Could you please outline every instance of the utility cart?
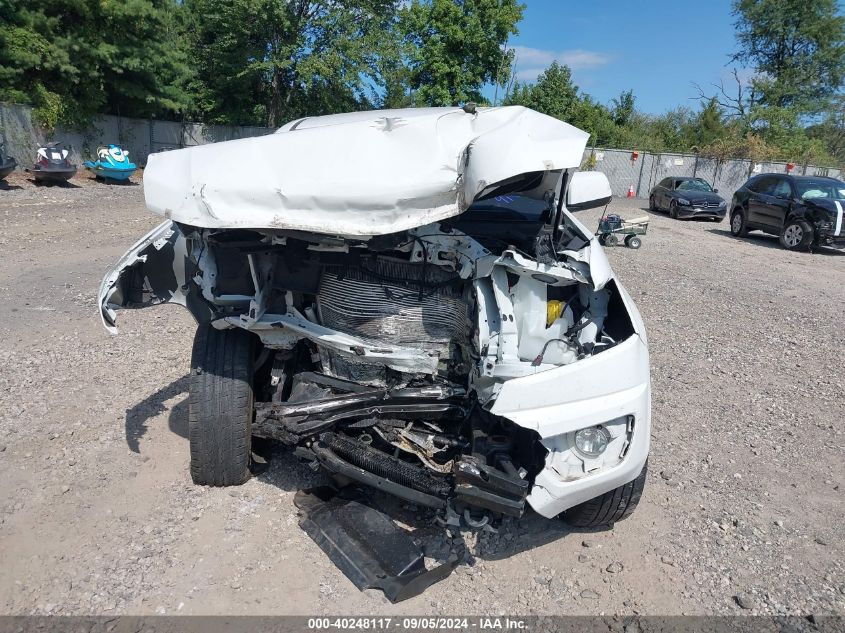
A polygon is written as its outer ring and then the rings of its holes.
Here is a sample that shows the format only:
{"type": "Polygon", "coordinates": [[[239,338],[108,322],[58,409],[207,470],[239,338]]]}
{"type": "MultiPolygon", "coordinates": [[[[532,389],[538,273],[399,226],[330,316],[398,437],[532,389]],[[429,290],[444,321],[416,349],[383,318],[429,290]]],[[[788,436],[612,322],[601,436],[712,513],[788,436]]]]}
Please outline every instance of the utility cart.
{"type": "Polygon", "coordinates": [[[597,232],[600,243],[605,246],[618,246],[622,240],[626,246],[633,249],[639,249],[642,243],[640,236],[646,234],[650,217],[644,216],[627,220],[616,214],[605,214],[600,219],[597,232]]]}

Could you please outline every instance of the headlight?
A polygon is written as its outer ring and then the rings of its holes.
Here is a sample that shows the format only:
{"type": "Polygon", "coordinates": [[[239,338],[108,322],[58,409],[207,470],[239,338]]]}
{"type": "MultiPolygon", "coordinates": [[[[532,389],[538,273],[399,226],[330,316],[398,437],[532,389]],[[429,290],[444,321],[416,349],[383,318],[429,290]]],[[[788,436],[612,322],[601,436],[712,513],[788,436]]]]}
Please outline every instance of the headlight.
{"type": "Polygon", "coordinates": [[[690,205],[690,201],[687,199],[680,197],[678,200],[679,204],[684,205],[690,205]]]}
{"type": "Polygon", "coordinates": [[[726,201],[722,200],[719,204],[719,208],[724,208],[726,205],[726,201]]]}
{"type": "Polygon", "coordinates": [[[575,446],[578,452],[589,458],[595,458],[600,456],[606,449],[610,440],[610,435],[608,431],[601,426],[597,426],[578,430],[575,435],[575,446]]]}

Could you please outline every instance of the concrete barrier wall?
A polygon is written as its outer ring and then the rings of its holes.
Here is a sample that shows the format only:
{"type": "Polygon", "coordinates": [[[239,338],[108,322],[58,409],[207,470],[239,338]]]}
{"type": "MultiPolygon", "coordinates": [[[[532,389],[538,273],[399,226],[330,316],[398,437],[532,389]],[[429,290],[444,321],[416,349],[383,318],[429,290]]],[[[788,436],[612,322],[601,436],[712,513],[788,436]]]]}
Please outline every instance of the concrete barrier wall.
{"type": "Polygon", "coordinates": [[[149,154],[154,152],[240,138],[264,135],[274,131],[270,128],[249,126],[208,126],[198,123],[134,119],[109,115],[98,116],[87,129],[81,131],[58,128],[50,133],[34,125],[32,119],[32,108],[24,105],[0,103],[0,141],[5,144],[7,154],[13,156],[22,167],[33,162],[36,148],[49,141],[60,141],[71,146],[72,162],[79,163],[93,157],[98,146],[116,143],[128,151],[131,159],[138,164],[144,165],[149,154]]]}
{"type": "MultiPolygon", "coordinates": [[[[144,166],[149,154],[159,151],[268,134],[274,130],[265,127],[204,125],[200,123],[133,119],[108,115],[98,116],[87,130],[79,131],[58,128],[49,134],[32,123],[32,108],[22,105],[0,103],[0,141],[5,143],[7,153],[23,166],[32,163],[36,148],[49,140],[61,141],[72,146],[72,160],[78,164],[94,156],[97,146],[118,143],[129,152],[132,160],[144,166]]],[[[787,173],[787,164],[783,162],[770,162],[755,164],[748,160],[734,160],[720,161],[691,154],[639,152],[635,160],[632,150],[588,148],[583,156],[585,161],[594,153],[596,160],[595,169],[608,175],[615,196],[626,196],[631,186],[636,197],[647,198],[652,187],[666,176],[695,176],[707,179],[727,200],[754,173],[787,173]]],[[[822,175],[841,178],[841,171],[835,168],[807,165],[795,165],[792,174],[822,175]]]]}

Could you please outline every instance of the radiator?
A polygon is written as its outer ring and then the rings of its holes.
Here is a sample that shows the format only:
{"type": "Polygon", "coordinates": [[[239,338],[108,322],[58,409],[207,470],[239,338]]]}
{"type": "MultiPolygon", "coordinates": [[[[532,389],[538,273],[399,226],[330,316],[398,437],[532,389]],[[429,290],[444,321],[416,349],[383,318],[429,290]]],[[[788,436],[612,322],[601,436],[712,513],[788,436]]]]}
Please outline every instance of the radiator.
{"type": "MultiPolygon", "coordinates": [[[[360,266],[327,266],[322,275],[317,300],[320,322],[327,327],[371,341],[411,346],[439,352],[441,358],[448,358],[451,342],[462,343],[466,340],[469,327],[469,306],[465,297],[463,281],[456,275],[433,265],[414,264],[385,257],[366,258],[360,266]]],[[[348,371],[339,368],[351,364],[348,357],[344,359],[333,359],[332,367],[338,370],[338,375],[348,371]]]]}

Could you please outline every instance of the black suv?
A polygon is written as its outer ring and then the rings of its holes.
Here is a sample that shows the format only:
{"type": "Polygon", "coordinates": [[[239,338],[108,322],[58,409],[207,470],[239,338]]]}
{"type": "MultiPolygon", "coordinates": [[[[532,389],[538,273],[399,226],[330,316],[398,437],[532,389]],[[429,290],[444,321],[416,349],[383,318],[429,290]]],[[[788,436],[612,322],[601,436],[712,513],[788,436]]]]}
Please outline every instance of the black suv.
{"type": "Polygon", "coordinates": [[[842,216],[845,205],[845,183],[833,178],[814,176],[794,176],[779,174],[761,174],[751,178],[734,194],[731,204],[730,229],[733,236],[744,236],[751,230],[760,230],[780,237],[780,242],[783,247],[791,250],[806,249],[812,246],[823,245],[845,246],[845,221],[842,216]]]}

